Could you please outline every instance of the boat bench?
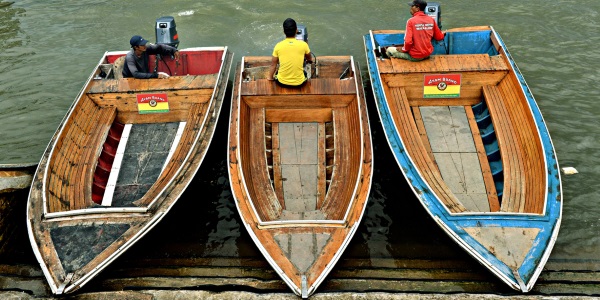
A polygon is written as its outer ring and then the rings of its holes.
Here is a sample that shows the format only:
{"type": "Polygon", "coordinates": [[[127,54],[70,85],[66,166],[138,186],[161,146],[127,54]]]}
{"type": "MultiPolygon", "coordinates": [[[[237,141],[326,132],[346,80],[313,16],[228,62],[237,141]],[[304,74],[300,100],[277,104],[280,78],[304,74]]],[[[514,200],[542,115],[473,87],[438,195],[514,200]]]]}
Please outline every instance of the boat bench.
{"type": "Polygon", "coordinates": [[[282,107],[345,107],[356,98],[356,86],[353,80],[341,80],[337,78],[311,78],[304,86],[297,88],[288,88],[279,86],[276,82],[265,79],[259,79],[252,81],[242,82],[241,91],[240,95],[247,102],[249,106],[255,108],[268,106],[273,108],[282,107]],[[304,95],[308,94],[315,95],[309,99],[304,95]]]}
{"type": "Polygon", "coordinates": [[[497,85],[509,72],[509,68],[501,55],[491,56],[487,54],[453,54],[451,55],[433,55],[428,59],[416,62],[395,58],[379,60],[377,62],[383,81],[390,87],[399,87],[404,88],[411,105],[430,105],[438,101],[442,101],[446,99],[425,99],[423,96],[424,74],[461,74],[461,91],[459,99],[453,99],[453,103],[460,99],[462,105],[472,105],[478,103],[481,98],[481,85],[497,85]]]}
{"type": "MultiPolygon", "coordinates": [[[[545,182],[545,176],[544,158],[540,156],[542,152],[538,137],[534,136],[537,132],[534,120],[525,112],[529,111],[525,99],[519,99],[518,95],[511,90],[507,81],[495,86],[483,86],[484,98],[492,116],[492,120],[500,151],[504,170],[504,189],[500,211],[505,212],[535,213],[542,214],[544,207],[545,185],[539,182],[545,182]]],[[[518,80],[508,76],[506,80],[518,80]]]]}
{"type": "Polygon", "coordinates": [[[101,150],[101,146],[116,115],[116,109],[112,107],[100,107],[88,98],[83,98],[76,105],[63,129],[64,131],[57,142],[51,160],[50,167],[48,171],[47,194],[48,212],[57,212],[87,208],[93,205],[91,195],[94,167],[101,150]]]}
{"type": "MultiPolygon", "coordinates": [[[[421,174],[430,185],[429,187],[433,190],[428,192],[434,192],[452,213],[466,212],[466,208],[462,204],[454,195],[443,179],[441,174],[430,153],[431,152],[423,141],[421,137],[412,113],[405,90],[402,88],[390,88],[385,91],[396,128],[399,130],[399,135],[403,137],[404,145],[406,152],[410,154],[413,162],[417,167],[421,174]]],[[[419,184],[413,181],[415,188],[420,189],[419,193],[426,193],[428,188],[423,184],[419,184]]],[[[418,170],[413,170],[409,169],[408,172],[415,172],[418,170]]]]}
{"type": "Polygon", "coordinates": [[[443,73],[461,71],[504,71],[508,72],[509,68],[501,55],[497,55],[491,56],[487,54],[445,54],[443,55],[433,55],[426,59],[421,61],[415,62],[407,60],[395,58],[380,60],[378,62],[380,73],[410,74],[413,73],[431,73],[439,72],[443,73]]]}
{"type": "Polygon", "coordinates": [[[277,198],[275,188],[271,183],[271,178],[265,167],[268,165],[265,153],[265,112],[263,108],[251,109],[239,112],[248,114],[249,118],[240,118],[245,119],[252,120],[252,124],[241,124],[240,131],[248,131],[248,135],[244,134],[239,136],[248,136],[248,141],[240,141],[241,153],[246,157],[252,157],[252,159],[247,159],[249,165],[242,164],[245,174],[252,174],[251,177],[246,178],[248,191],[255,207],[258,215],[262,221],[273,221],[279,219],[284,207],[283,198],[277,198]]]}
{"type": "Polygon", "coordinates": [[[118,80],[110,79],[96,80],[92,82],[87,94],[96,104],[103,106],[113,106],[117,108],[118,112],[118,121],[123,124],[132,123],[152,123],[157,121],[157,116],[153,114],[139,114],[138,110],[137,97],[138,94],[156,93],[163,93],[167,95],[169,106],[169,112],[160,115],[160,120],[167,122],[178,122],[184,120],[187,116],[190,105],[197,103],[209,103],[213,98],[214,89],[219,74],[174,76],[167,79],[156,79],[140,80],[132,78],[125,78],[118,80]]]}

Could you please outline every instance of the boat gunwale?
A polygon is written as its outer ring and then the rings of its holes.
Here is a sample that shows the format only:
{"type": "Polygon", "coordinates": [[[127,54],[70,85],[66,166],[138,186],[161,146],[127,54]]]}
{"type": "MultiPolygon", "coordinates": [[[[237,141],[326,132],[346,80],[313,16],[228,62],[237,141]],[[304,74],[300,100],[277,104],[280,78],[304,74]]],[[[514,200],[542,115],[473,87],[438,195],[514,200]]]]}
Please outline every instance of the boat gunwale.
{"type": "MultiPolygon", "coordinates": [[[[383,88],[383,82],[374,53],[377,44],[374,37],[375,33],[371,30],[364,38],[369,74],[374,87],[373,92],[380,117],[383,124],[391,124],[397,130],[393,134],[384,127],[384,132],[395,159],[407,181],[411,182],[409,173],[414,171],[435,199],[429,199],[422,193],[417,193],[414,184],[409,185],[426,210],[455,241],[481,263],[489,268],[501,279],[514,289],[521,290],[518,280],[513,281],[514,275],[507,276],[490,263],[490,257],[482,257],[465,239],[470,237],[461,228],[460,221],[465,219],[481,225],[496,221],[500,223],[519,221],[523,223],[535,222],[541,228],[552,227],[552,231],[543,238],[536,237],[536,241],[546,242],[539,261],[532,272],[526,287],[527,291],[532,288],[549,256],[557,237],[562,217],[562,189],[559,173],[557,177],[558,182],[551,183],[552,178],[558,170],[558,164],[550,137],[538,107],[516,64],[508,52],[505,45],[495,30],[490,26],[488,27],[479,27],[469,31],[477,31],[482,28],[490,31],[497,40],[501,50],[505,51],[507,60],[510,64],[510,70],[517,78],[522,93],[528,106],[530,116],[532,116],[541,146],[546,172],[546,182],[544,190],[544,208],[542,214],[528,213],[498,212],[487,212],[483,213],[473,212],[452,213],[447,208],[438,198],[413,162],[412,158],[408,153],[398,154],[394,148],[395,139],[400,141],[400,147],[404,148],[404,141],[398,133],[395,122],[391,121],[386,122],[385,118],[391,120],[391,110],[387,102],[385,92],[376,90],[377,84],[383,88]],[[404,155],[406,160],[410,163],[412,170],[405,170],[400,162],[398,155],[404,155]],[[558,191],[553,191],[554,199],[550,199],[550,189],[554,189],[558,185],[558,191]],[[428,205],[433,205],[438,208],[437,212],[430,209],[428,205]],[[545,138],[541,134],[542,129],[546,133],[545,138]],[[379,107],[385,105],[385,112],[379,107]],[[551,149],[547,148],[545,143],[549,143],[551,149]],[[444,209],[439,211],[441,205],[444,209]],[[448,221],[442,221],[442,217],[448,221]],[[381,97],[377,94],[381,92],[381,97]]],[[[404,31],[382,31],[381,34],[402,33],[404,31]]],[[[532,248],[527,255],[532,255],[532,248]]]]}
{"type": "MultiPolygon", "coordinates": [[[[27,208],[27,230],[32,249],[53,294],[69,293],[78,289],[90,280],[152,229],[169,211],[181,195],[176,193],[173,198],[169,194],[163,195],[166,188],[173,185],[173,179],[179,177],[183,167],[194,168],[193,172],[196,173],[203,161],[206,153],[214,135],[218,117],[220,113],[226,92],[227,80],[233,60],[233,53],[229,52],[227,47],[197,47],[182,49],[182,51],[192,49],[199,51],[206,49],[210,51],[218,50],[223,51],[217,78],[210,101],[212,106],[208,106],[206,116],[211,115],[212,124],[209,124],[210,128],[203,127],[203,130],[199,130],[194,143],[187,152],[185,159],[164,188],[158,194],[151,204],[143,208],[144,212],[138,209],[126,208],[130,211],[124,213],[118,208],[97,208],[78,210],[74,213],[58,213],[50,215],[53,219],[45,220],[48,214],[46,204],[46,179],[51,160],[57,141],[63,133],[66,123],[73,113],[74,109],[90,86],[90,82],[98,68],[105,60],[109,53],[127,53],[127,51],[121,51],[105,52],[76,98],[71,105],[68,112],[62,120],[47,146],[34,175],[34,183],[36,178],[43,183],[37,188],[33,185],[29,192],[27,208]],[[126,213],[135,214],[129,216],[141,220],[126,222],[133,225],[122,234],[129,236],[121,245],[115,242],[108,246],[105,250],[119,246],[105,258],[101,259],[97,256],[81,268],[76,270],[81,276],[74,281],[68,281],[61,284],[55,281],[56,270],[50,270],[45,258],[48,255],[42,255],[38,242],[40,242],[38,231],[33,229],[33,223],[43,226],[48,226],[51,222],[71,221],[83,217],[78,220],[98,218],[127,218],[126,213]],[[169,205],[156,209],[151,215],[146,214],[159,197],[166,201],[170,201],[169,205]],[[193,151],[199,146],[198,139],[203,131],[210,138],[201,151],[193,151]],[[81,270],[99,258],[99,262],[95,266],[81,275],[81,270]],[[40,220],[34,221],[33,210],[40,210],[40,220]],[[38,199],[37,204],[31,202],[35,193],[38,199]],[[194,157],[197,161],[190,161],[192,152],[197,153],[194,157]],[[142,224],[142,226],[132,229],[137,224],[142,224]],[[218,92],[220,99],[215,99],[218,92]]],[[[193,176],[189,176],[189,178],[178,183],[182,191],[190,184],[193,176]]],[[[48,258],[61,262],[57,256],[52,255],[48,258]]],[[[51,245],[45,247],[54,251],[55,247],[51,245]]],[[[65,269],[60,269],[66,275],[65,269]]]]}
{"type": "MultiPolygon", "coordinates": [[[[103,63],[109,55],[122,54],[128,53],[130,51],[106,51],[96,66],[91,73],[86,83],[69,109],[69,111],[59,126],[57,139],[52,143],[48,162],[45,166],[45,171],[42,190],[44,218],[52,218],[85,214],[95,214],[93,213],[103,214],[109,212],[122,213],[132,212],[135,213],[146,212],[152,209],[156,203],[182,170],[191,155],[196,144],[203,131],[199,130],[193,140],[194,142],[187,152],[186,156],[180,164],[178,169],[161,190],[162,191],[156,193],[154,198],[148,205],[141,207],[129,207],[125,208],[105,207],[95,207],[57,212],[48,212],[46,190],[47,192],[47,182],[45,179],[48,175],[50,164],[50,160],[53,156],[58,137],[62,136],[64,131],[66,122],[71,116],[74,111],[75,106],[83,99],[85,93],[91,86],[90,84],[94,77],[97,70],[103,63]]],[[[213,105],[218,87],[221,83],[221,75],[228,52],[228,47],[198,47],[181,49],[182,52],[199,51],[204,51],[208,52],[217,51],[223,51],[221,58],[221,62],[217,75],[210,99],[207,103],[208,108],[213,107],[213,105]]],[[[201,122],[196,123],[202,125],[202,129],[205,123],[212,118],[208,109],[201,122]]],[[[210,137],[212,138],[214,134],[214,130],[210,137]]],[[[219,111],[216,115],[220,115],[220,106],[219,111]]],[[[163,173],[164,168],[159,175],[163,173]]]]}
{"type": "MultiPolygon", "coordinates": [[[[373,159],[370,127],[362,82],[358,67],[355,63],[353,57],[349,56],[354,75],[356,98],[358,113],[357,119],[361,129],[359,133],[361,146],[359,167],[357,173],[357,179],[344,218],[338,226],[340,230],[346,230],[344,238],[336,251],[316,278],[307,288],[307,296],[312,295],[338,261],[359,226],[368,202],[372,180],[373,168],[373,159]],[[349,225],[348,220],[353,207],[357,205],[356,201],[364,201],[357,217],[349,225]],[[364,193],[364,199],[355,199],[360,187],[360,194],[364,193]],[[365,157],[367,148],[370,152],[369,160],[365,157]],[[368,181],[360,181],[360,178],[366,178],[368,181]],[[365,164],[370,166],[367,170],[365,164]]],[[[261,221],[250,195],[241,163],[239,124],[240,124],[240,104],[242,100],[241,88],[246,56],[242,57],[240,65],[235,82],[230,119],[229,133],[230,141],[228,148],[230,152],[227,157],[230,182],[233,174],[237,176],[236,180],[240,196],[238,196],[234,188],[233,196],[236,203],[236,208],[248,233],[265,258],[290,289],[297,295],[302,295],[302,291],[279,265],[262,243],[256,232],[263,230],[275,229],[279,227],[303,226],[297,222],[282,224],[286,226],[262,226],[270,224],[266,222],[260,223],[261,221]],[[236,144],[234,150],[231,145],[232,129],[236,132],[234,140],[236,144]],[[252,213],[252,216],[242,213],[241,203],[245,203],[245,209],[252,213]],[[237,106],[237,114],[233,114],[234,106],[237,106]],[[232,158],[236,159],[235,165],[232,165],[232,158]],[[235,122],[235,128],[231,125],[235,122]]]]}
{"type": "MultiPolygon", "coordinates": [[[[460,219],[461,216],[469,216],[469,218],[477,217],[478,216],[483,219],[493,219],[493,216],[512,216],[516,219],[521,219],[524,217],[539,217],[542,219],[548,218],[548,192],[545,188],[545,196],[543,213],[537,214],[539,213],[501,212],[502,211],[494,212],[475,212],[471,211],[459,212],[453,212],[448,209],[447,206],[442,203],[441,207],[445,209],[448,216],[460,219]]],[[[540,132],[540,127],[536,118],[536,115],[542,115],[539,112],[535,114],[529,102],[533,100],[535,103],[535,100],[531,99],[530,100],[531,92],[525,93],[524,87],[520,85],[520,88],[526,98],[530,114],[536,123],[536,127],[535,128],[539,139],[541,143],[544,155],[545,169],[550,170],[547,160],[547,150],[544,144],[542,136],[540,132]]],[[[386,32],[379,34],[400,33],[404,32],[401,30],[386,30],[377,32],[386,32]]],[[[384,130],[388,144],[392,150],[393,148],[387,130],[384,130]]],[[[434,190],[430,186],[427,180],[422,179],[428,190],[435,194],[434,190]]],[[[514,60],[507,57],[509,62],[511,62],[511,69],[516,74],[522,74],[513,68],[514,60]]],[[[375,40],[373,36],[375,31],[371,30],[370,37],[372,45],[376,44],[375,40]]],[[[379,78],[379,82],[383,82],[377,64],[373,64],[377,69],[377,73],[379,78]]],[[[418,174],[419,178],[423,178],[420,169],[415,167],[414,170],[418,174]]],[[[407,153],[407,157],[412,165],[416,166],[411,156],[407,153]]],[[[549,187],[550,174],[546,174],[546,186],[549,187]]],[[[391,112],[390,108],[387,101],[383,101],[386,106],[386,111],[391,112]]],[[[485,27],[493,33],[497,35],[496,31],[491,27],[485,27]]],[[[502,48],[508,55],[508,52],[503,42],[499,40],[502,44],[502,48]]],[[[403,146],[405,143],[400,135],[397,136],[403,146]]],[[[395,131],[398,132],[395,122],[389,122],[394,125],[395,131]]],[[[420,198],[420,193],[418,193],[413,189],[414,194],[420,198]]],[[[394,156],[398,165],[401,166],[395,154],[394,156]]],[[[373,91],[374,97],[378,98],[374,89],[373,91]]],[[[379,101],[375,101],[376,105],[379,107],[379,101]]],[[[558,162],[554,160],[556,165],[558,171],[558,162]]],[[[562,188],[560,188],[561,192],[560,198],[562,199],[562,188]]],[[[448,30],[448,32],[454,32],[456,31],[448,30]]],[[[436,199],[438,199],[439,195],[436,195],[436,199]]],[[[473,27],[476,29],[481,27],[473,27]]],[[[368,75],[372,75],[370,71],[368,75]]],[[[520,79],[518,75],[516,79],[520,79]]],[[[411,190],[413,187],[411,183],[411,190]]],[[[522,80],[519,80],[520,84],[522,80]]],[[[556,153],[553,150],[552,153],[556,153]]],[[[464,27],[467,28],[472,28],[470,27],[464,27]]]]}
{"type": "MultiPolygon", "coordinates": [[[[363,163],[360,163],[356,178],[353,182],[355,182],[353,191],[351,196],[351,200],[348,204],[343,219],[327,220],[313,220],[309,219],[303,220],[284,220],[264,221],[258,212],[251,197],[248,197],[251,207],[257,220],[257,225],[264,228],[271,227],[288,227],[294,225],[305,227],[309,227],[310,224],[321,225],[330,225],[335,227],[344,226],[347,222],[348,216],[352,210],[353,206],[360,183],[359,181],[362,176],[363,163]]],[[[350,61],[350,65],[354,73],[353,79],[355,83],[355,89],[356,93],[354,94],[357,104],[357,108],[359,112],[359,120],[360,118],[361,104],[359,100],[359,88],[355,64],[354,60],[352,56],[339,56],[342,57],[348,57],[350,61]]],[[[242,66],[240,69],[240,82],[238,87],[240,92],[236,101],[242,102],[241,87],[243,80],[241,79],[245,68],[245,55],[241,60],[240,65],[242,66]]],[[[246,195],[250,195],[246,182],[243,168],[240,167],[240,172],[246,195]]],[[[236,151],[237,159],[241,166],[242,162],[239,151],[236,151]]],[[[363,135],[359,133],[360,139],[360,144],[364,145],[365,141],[363,135]]],[[[361,161],[364,157],[364,148],[361,146],[360,153],[361,161]]],[[[239,119],[239,108],[236,123],[238,127],[240,126],[239,119]]],[[[359,121],[361,132],[364,130],[362,122],[359,121]]],[[[237,145],[240,146],[239,133],[237,136],[237,145]]],[[[260,58],[260,56],[252,56],[252,58],[260,58]]],[[[253,97],[251,96],[243,96],[246,97],[253,97]]]]}

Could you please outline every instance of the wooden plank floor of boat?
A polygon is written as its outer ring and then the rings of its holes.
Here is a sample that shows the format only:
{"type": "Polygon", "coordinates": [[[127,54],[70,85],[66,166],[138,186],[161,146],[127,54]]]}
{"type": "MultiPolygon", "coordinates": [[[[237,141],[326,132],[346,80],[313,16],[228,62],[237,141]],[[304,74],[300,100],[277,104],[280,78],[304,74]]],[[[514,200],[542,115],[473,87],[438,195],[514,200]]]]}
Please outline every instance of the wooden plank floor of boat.
{"type": "Polygon", "coordinates": [[[480,163],[464,107],[460,106],[420,106],[420,111],[430,144],[432,153],[442,176],[450,189],[454,194],[469,211],[478,211],[489,212],[490,209],[480,163]]]}
{"type": "MultiPolygon", "coordinates": [[[[276,123],[279,152],[282,186],[282,194],[284,199],[285,207],[280,220],[317,220],[325,218],[322,211],[318,209],[319,163],[319,131],[325,124],[312,122],[303,123],[276,123]]],[[[329,233],[297,232],[290,232],[284,231],[273,236],[285,254],[301,273],[306,272],[313,264],[320,255],[330,237],[329,233]]]]}
{"type": "Polygon", "coordinates": [[[285,208],[280,219],[292,220],[296,219],[323,219],[323,215],[321,211],[317,209],[317,197],[319,161],[318,156],[318,135],[319,123],[278,123],[279,131],[278,140],[279,138],[280,163],[282,178],[282,186],[285,208]]]}
{"type": "Polygon", "coordinates": [[[179,125],[178,121],[168,123],[134,124],[127,140],[127,146],[123,155],[123,161],[121,165],[118,178],[113,196],[112,205],[120,207],[131,206],[133,202],[143,197],[154,183],[160,174],[163,166],[171,148],[179,125]]]}

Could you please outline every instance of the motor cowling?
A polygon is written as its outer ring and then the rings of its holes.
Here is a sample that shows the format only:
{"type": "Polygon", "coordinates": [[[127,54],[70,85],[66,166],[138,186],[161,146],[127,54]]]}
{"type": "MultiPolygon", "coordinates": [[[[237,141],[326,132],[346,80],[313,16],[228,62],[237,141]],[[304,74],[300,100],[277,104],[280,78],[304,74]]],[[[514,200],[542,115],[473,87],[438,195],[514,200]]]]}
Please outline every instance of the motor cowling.
{"type": "Polygon", "coordinates": [[[428,2],[425,11],[426,14],[434,19],[440,29],[442,28],[441,9],[441,4],[438,2],[428,2]]]}
{"type": "Polygon", "coordinates": [[[179,44],[179,41],[174,18],[170,16],[166,16],[156,19],[156,44],[165,44],[177,48],[179,44]]]}
{"type": "Polygon", "coordinates": [[[304,41],[308,43],[308,35],[306,26],[304,25],[299,24],[298,26],[297,24],[297,30],[295,38],[298,40],[300,40],[304,41]]]}

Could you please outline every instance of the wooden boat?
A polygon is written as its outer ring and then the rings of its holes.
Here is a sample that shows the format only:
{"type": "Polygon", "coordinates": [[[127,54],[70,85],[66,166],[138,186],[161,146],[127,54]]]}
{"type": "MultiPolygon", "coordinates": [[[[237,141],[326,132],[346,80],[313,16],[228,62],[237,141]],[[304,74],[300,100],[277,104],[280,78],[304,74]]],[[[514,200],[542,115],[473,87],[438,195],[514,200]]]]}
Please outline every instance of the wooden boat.
{"type": "Polygon", "coordinates": [[[299,296],[308,297],[313,293],[333,267],[352,237],[361,220],[370,190],[372,171],[372,151],[369,125],[360,73],[351,57],[347,56],[319,57],[313,72],[319,76],[311,78],[302,88],[284,88],[266,79],[272,57],[243,57],[236,71],[230,120],[228,163],[230,182],[236,204],[246,229],[267,260],[291,289],[299,296]]]}
{"type": "Polygon", "coordinates": [[[205,155],[213,135],[224,97],[233,55],[226,47],[180,49],[180,58],[177,62],[168,57],[157,60],[151,57],[150,70],[158,63],[158,70],[172,75],[167,79],[144,79],[120,78],[125,51],[106,52],[92,73],[51,140],[42,157],[34,177],[27,208],[28,230],[32,247],[53,293],[60,294],[73,292],[85,284],[156,225],[175,203],[195,175],[205,155]]]}
{"type": "Polygon", "coordinates": [[[471,255],[512,288],[525,292],[531,290],[550,254],[558,234],[562,211],[562,191],[558,164],[548,130],[532,94],[500,36],[491,26],[450,29],[443,43],[434,43],[435,52],[429,59],[419,62],[382,57],[384,47],[403,43],[404,32],[392,30],[370,32],[364,39],[370,77],[379,114],[388,142],[398,163],[415,194],[432,217],[446,233],[471,255]]]}

